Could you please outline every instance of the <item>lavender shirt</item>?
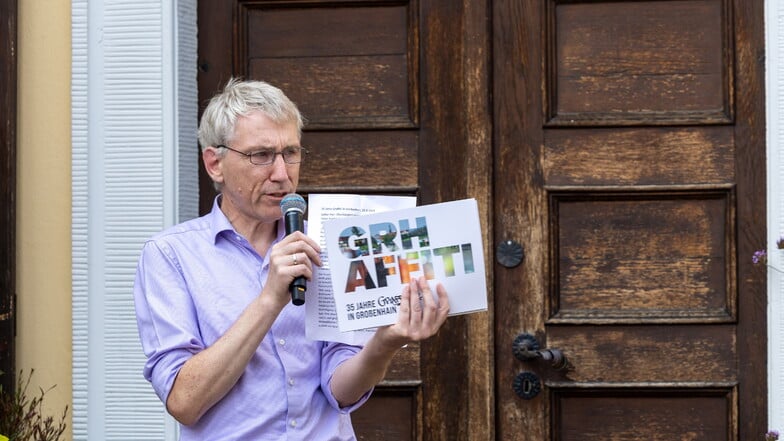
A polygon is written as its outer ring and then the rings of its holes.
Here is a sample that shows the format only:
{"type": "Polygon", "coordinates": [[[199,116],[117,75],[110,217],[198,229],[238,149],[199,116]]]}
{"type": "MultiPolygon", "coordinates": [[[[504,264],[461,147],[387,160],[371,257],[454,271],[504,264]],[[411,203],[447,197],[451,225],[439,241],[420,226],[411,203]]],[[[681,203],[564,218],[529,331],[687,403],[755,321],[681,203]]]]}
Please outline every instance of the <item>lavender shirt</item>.
{"type": "MultiPolygon", "coordinates": [[[[251,301],[260,293],[269,273],[269,254],[261,257],[242,236],[235,231],[218,206],[217,198],[212,210],[207,216],[191,220],[161,232],[145,243],[138,265],[134,293],[138,328],[146,359],[144,374],[164,404],[179,370],[190,357],[214,343],[232,324],[251,301]]],[[[343,344],[307,340],[305,336],[305,307],[289,304],[282,311],[261,343],[236,385],[194,425],[181,427],[181,440],[355,440],[349,413],[367,400],[371,390],[357,403],[347,408],[340,408],[329,387],[330,378],[338,365],[358,352],[360,348],[343,344]]],[[[278,222],[277,242],[284,237],[282,222],[278,222]]]]}

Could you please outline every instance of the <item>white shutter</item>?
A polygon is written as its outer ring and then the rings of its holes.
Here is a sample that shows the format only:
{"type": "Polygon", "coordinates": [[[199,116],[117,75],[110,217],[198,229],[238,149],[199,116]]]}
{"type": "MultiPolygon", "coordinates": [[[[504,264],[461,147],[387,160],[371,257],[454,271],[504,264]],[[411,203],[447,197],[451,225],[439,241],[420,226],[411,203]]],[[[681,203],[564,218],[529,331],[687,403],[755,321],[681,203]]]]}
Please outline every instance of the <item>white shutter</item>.
{"type": "Polygon", "coordinates": [[[132,291],[136,263],[143,241],[162,228],[197,214],[198,190],[196,127],[197,109],[196,64],[196,0],[133,1],[119,0],[72,1],[72,160],[73,370],[73,428],[75,440],[153,440],[176,439],[175,426],[142,374],[143,358],[136,327],[132,291]]]}
{"type": "MultiPolygon", "coordinates": [[[[769,429],[784,430],[784,379],[781,374],[784,364],[784,272],[783,250],[777,250],[776,241],[784,235],[784,3],[779,0],[766,0],[766,58],[767,174],[768,187],[767,192],[767,216],[768,234],[767,247],[769,263],[776,269],[768,269],[768,359],[769,403],[768,407],[769,429]]],[[[740,256],[742,260],[751,256],[740,256]]]]}

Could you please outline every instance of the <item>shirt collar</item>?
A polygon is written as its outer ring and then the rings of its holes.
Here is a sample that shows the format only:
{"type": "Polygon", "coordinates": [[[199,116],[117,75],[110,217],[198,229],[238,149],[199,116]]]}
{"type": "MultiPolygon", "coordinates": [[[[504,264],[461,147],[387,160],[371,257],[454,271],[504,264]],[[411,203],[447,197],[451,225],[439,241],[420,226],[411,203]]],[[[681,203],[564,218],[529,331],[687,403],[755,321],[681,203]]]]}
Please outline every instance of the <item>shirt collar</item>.
{"type": "Polygon", "coordinates": [[[207,216],[212,236],[215,243],[217,243],[218,237],[225,231],[232,233],[236,233],[233,227],[220,208],[220,203],[222,195],[217,195],[214,200],[212,208],[210,212],[207,216]]]}
{"type": "MultiPolygon", "coordinates": [[[[231,234],[239,234],[219,207],[222,196],[220,194],[215,197],[211,211],[207,216],[210,225],[211,235],[213,237],[214,243],[217,243],[218,238],[223,232],[227,232],[231,234]]],[[[285,235],[284,223],[278,220],[277,225],[277,237],[273,244],[282,239],[285,235]]]]}

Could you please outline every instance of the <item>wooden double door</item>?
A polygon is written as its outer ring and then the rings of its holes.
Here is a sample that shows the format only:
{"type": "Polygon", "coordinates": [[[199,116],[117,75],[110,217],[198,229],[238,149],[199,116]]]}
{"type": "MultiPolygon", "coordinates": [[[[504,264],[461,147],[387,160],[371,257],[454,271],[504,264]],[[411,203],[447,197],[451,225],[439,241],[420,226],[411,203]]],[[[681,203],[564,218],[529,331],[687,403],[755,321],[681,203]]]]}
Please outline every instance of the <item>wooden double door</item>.
{"type": "MultiPolygon", "coordinates": [[[[300,193],[327,192],[417,195],[421,204],[473,197],[479,201],[485,240],[490,310],[450,319],[436,338],[403,351],[369,403],[353,415],[358,436],[367,440],[757,440],[767,429],[765,271],[750,264],[753,251],[765,243],[764,46],[763,0],[676,0],[620,1],[574,0],[246,1],[203,0],[199,2],[199,91],[202,104],[231,76],[262,79],[282,87],[309,119],[303,142],[312,152],[303,167],[300,193]],[[555,352],[566,356],[566,368],[543,359],[555,352]]],[[[203,178],[202,211],[212,203],[212,186],[203,178]]]]}

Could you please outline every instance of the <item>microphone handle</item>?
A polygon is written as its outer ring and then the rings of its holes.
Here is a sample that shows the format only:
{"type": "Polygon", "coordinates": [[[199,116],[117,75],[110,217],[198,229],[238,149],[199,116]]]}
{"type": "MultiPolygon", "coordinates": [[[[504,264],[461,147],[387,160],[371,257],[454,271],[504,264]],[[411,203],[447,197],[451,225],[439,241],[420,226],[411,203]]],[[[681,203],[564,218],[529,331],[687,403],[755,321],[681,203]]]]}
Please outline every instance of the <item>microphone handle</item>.
{"type": "MultiPolygon", "coordinates": [[[[292,282],[289,287],[290,296],[293,304],[297,306],[301,306],[305,303],[306,281],[305,277],[301,276],[297,276],[292,282]]],[[[296,231],[304,231],[304,223],[302,213],[295,210],[291,210],[285,213],[285,226],[286,236],[296,231]]]]}
{"type": "Polygon", "coordinates": [[[291,296],[291,300],[294,305],[299,306],[303,305],[305,303],[306,281],[304,277],[300,276],[296,277],[289,287],[289,291],[291,296]]]}

